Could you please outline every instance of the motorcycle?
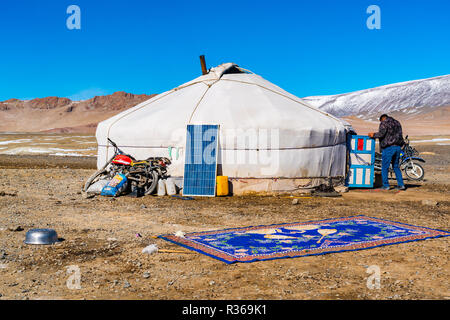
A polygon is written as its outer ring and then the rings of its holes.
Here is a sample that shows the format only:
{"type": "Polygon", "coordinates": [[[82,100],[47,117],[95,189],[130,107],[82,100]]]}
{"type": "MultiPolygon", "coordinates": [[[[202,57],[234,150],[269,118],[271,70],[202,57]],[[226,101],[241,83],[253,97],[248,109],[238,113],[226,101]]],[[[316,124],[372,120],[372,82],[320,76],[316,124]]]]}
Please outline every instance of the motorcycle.
{"type": "Polygon", "coordinates": [[[171,161],[165,157],[150,157],[145,160],[137,160],[132,156],[123,152],[112,140],[108,138],[108,142],[114,147],[114,154],[105,165],[88,178],[83,188],[86,193],[90,186],[100,180],[110,180],[115,176],[120,173],[126,176],[132,193],[136,196],[147,195],[152,194],[155,190],[159,179],[166,178],[167,176],[167,166],[171,164],[171,161]]]}
{"type": "MultiPolygon", "coordinates": [[[[419,152],[414,148],[410,146],[408,136],[406,136],[404,140],[405,142],[402,148],[400,155],[400,170],[402,170],[408,178],[412,180],[419,181],[424,178],[425,170],[418,162],[425,163],[425,160],[418,156],[419,152]]],[[[381,171],[382,165],[382,157],[381,153],[376,152],[375,155],[374,169],[377,171],[381,171]]],[[[389,168],[389,174],[391,177],[394,173],[392,165],[389,168]]]]}

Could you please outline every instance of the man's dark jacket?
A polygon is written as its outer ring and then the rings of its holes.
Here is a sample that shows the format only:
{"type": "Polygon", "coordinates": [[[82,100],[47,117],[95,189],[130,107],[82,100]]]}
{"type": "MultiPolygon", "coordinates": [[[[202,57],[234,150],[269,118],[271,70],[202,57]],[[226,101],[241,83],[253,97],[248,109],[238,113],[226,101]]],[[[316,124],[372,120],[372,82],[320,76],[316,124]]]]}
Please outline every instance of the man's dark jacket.
{"type": "Polygon", "coordinates": [[[385,149],[385,148],[396,145],[397,146],[402,146],[404,143],[402,130],[402,126],[398,121],[391,117],[387,116],[387,118],[383,121],[380,124],[378,132],[374,134],[374,138],[378,138],[380,142],[381,149],[385,149]]]}

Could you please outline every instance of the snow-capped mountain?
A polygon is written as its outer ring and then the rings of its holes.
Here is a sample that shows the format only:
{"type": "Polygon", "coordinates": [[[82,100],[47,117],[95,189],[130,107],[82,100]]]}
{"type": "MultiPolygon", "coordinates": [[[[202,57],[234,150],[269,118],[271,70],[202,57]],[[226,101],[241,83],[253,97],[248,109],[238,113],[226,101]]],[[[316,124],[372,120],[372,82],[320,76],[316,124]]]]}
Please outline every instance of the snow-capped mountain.
{"type": "Polygon", "coordinates": [[[376,119],[382,113],[400,113],[406,115],[415,115],[429,112],[433,109],[444,106],[450,106],[450,75],[441,76],[425,79],[397,83],[349,93],[325,96],[311,96],[302,99],[327,112],[339,117],[354,116],[363,119],[376,119]]]}

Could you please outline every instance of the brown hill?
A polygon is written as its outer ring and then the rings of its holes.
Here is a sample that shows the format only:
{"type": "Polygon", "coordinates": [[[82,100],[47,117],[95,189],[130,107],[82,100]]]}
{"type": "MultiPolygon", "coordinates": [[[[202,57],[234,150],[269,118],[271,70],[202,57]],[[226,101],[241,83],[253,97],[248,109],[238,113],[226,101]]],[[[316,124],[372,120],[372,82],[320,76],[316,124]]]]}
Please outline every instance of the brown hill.
{"type": "Polygon", "coordinates": [[[134,106],[155,96],[155,94],[148,95],[144,94],[139,95],[123,92],[116,92],[111,95],[99,96],[83,101],[73,101],[67,98],[54,97],[38,98],[24,101],[16,99],[10,99],[0,103],[0,132],[51,132],[58,133],[67,132],[90,133],[94,133],[98,123],[124,110],[134,106]]]}

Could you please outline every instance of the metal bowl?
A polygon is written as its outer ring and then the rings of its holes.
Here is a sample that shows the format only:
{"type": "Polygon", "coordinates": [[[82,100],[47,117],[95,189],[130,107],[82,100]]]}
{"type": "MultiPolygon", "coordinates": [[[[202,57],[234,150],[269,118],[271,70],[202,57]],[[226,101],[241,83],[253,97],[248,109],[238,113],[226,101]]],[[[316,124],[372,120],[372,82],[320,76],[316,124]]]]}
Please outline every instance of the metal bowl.
{"type": "Polygon", "coordinates": [[[52,229],[31,229],[26,233],[26,237],[24,243],[28,244],[49,245],[58,242],[58,237],[56,231],[52,229]]]}

